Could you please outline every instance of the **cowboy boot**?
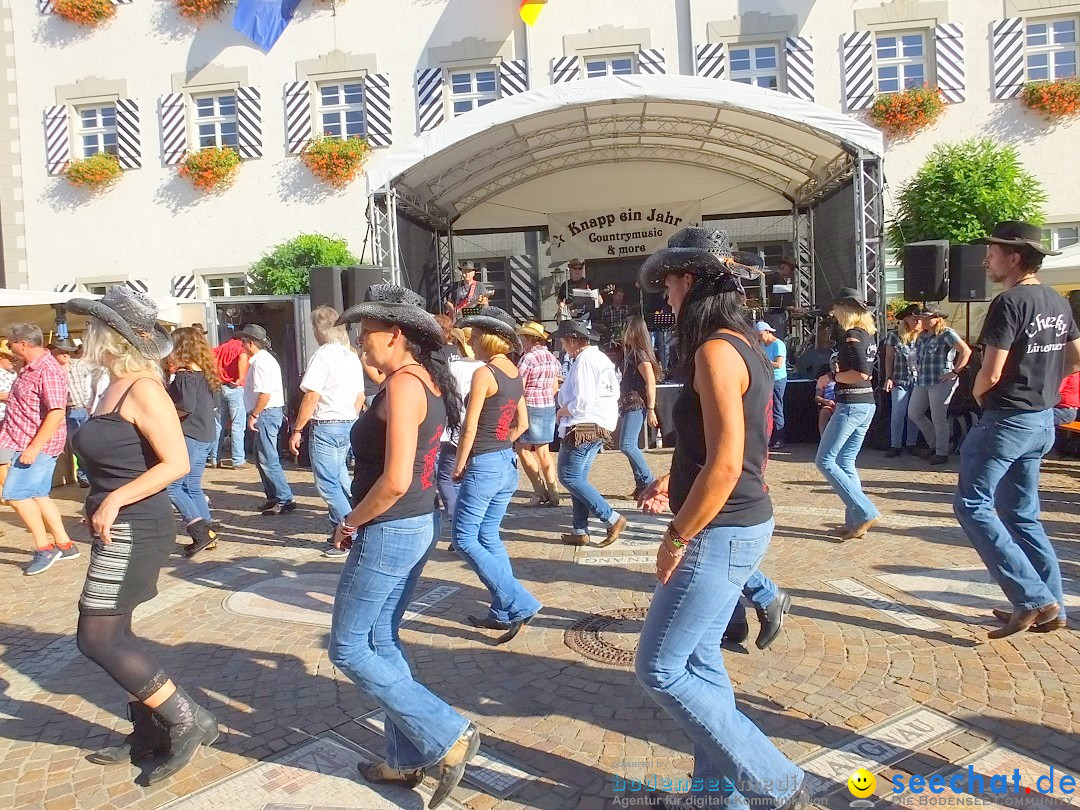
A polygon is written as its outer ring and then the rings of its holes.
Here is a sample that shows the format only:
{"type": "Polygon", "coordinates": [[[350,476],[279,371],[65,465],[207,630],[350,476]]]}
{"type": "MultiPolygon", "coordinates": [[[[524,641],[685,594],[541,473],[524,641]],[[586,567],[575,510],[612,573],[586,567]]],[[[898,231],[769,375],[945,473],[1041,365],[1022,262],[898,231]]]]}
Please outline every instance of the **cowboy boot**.
{"type": "Polygon", "coordinates": [[[200,745],[210,745],[218,738],[219,732],[215,716],[194,702],[181,687],[176,686],[174,693],[154,710],[167,726],[171,745],[168,756],[148,773],[145,780],[151,785],[162,781],[174,775],[191,762],[200,745]]]}
{"type": "Polygon", "coordinates": [[[109,765],[124,763],[134,763],[151,754],[162,756],[168,752],[170,744],[169,731],[151,709],[141,702],[133,701],[128,704],[128,716],[133,725],[133,730],[118,744],[93,752],[86,757],[88,761],[98,764],[109,765]]]}
{"type": "Polygon", "coordinates": [[[556,507],[560,506],[561,499],[557,480],[553,480],[551,481],[545,481],[544,483],[546,487],[549,506],[556,507]]]}

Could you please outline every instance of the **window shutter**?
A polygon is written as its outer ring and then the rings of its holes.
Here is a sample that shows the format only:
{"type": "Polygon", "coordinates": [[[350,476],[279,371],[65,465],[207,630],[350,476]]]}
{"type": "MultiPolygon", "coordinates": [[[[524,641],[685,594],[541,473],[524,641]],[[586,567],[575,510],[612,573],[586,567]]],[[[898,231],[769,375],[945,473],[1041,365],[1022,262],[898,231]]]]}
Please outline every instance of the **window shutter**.
{"type": "Polygon", "coordinates": [[[54,0],[37,0],[37,6],[39,13],[44,14],[52,13],[54,9],[54,0]]]}
{"type": "Polygon", "coordinates": [[[947,23],[935,27],[935,52],[937,85],[947,103],[960,103],[966,100],[965,46],[962,25],[955,23],[947,23]]]}
{"type": "Polygon", "coordinates": [[[416,79],[419,119],[419,130],[424,133],[444,123],[444,81],[442,68],[431,68],[417,71],[416,79]]]}
{"type": "Polygon", "coordinates": [[[788,37],[785,41],[784,50],[787,93],[793,96],[811,102],[815,102],[815,83],[813,45],[811,39],[807,37],[788,37]]]}
{"type": "Polygon", "coordinates": [[[379,73],[377,74],[368,74],[365,79],[365,107],[368,142],[373,147],[389,147],[392,143],[392,137],[390,111],[389,74],[379,73]]]}
{"type": "Polygon", "coordinates": [[[238,87],[236,94],[236,110],[237,120],[238,150],[241,157],[245,159],[260,158],[263,154],[261,103],[261,95],[257,87],[238,87]]]}
{"type": "Polygon", "coordinates": [[[44,123],[47,167],[49,175],[56,175],[63,172],[70,160],[70,148],[69,113],[66,105],[54,105],[46,108],[44,114],[44,123]]]}
{"type": "Polygon", "coordinates": [[[552,59],[551,65],[552,75],[552,83],[555,84],[563,83],[580,79],[581,74],[580,61],[576,55],[572,56],[556,57],[552,59]]]}
{"type": "Polygon", "coordinates": [[[118,160],[122,169],[136,169],[141,168],[141,148],[138,103],[133,99],[120,99],[115,103],[116,118],[118,160]]]}
{"type": "Polygon", "coordinates": [[[78,292],[79,285],[76,283],[62,283],[54,286],[53,291],[63,293],[71,293],[78,292]]]}
{"type": "Polygon", "coordinates": [[[137,292],[148,293],[148,284],[145,280],[139,279],[131,279],[124,282],[125,286],[137,292]]]}
{"type": "Polygon", "coordinates": [[[873,33],[869,31],[861,31],[844,35],[842,42],[844,73],[845,106],[848,111],[866,110],[872,105],[875,93],[875,85],[873,71],[873,33]]]}
{"type": "Polygon", "coordinates": [[[507,298],[511,315],[518,320],[532,320],[539,311],[539,302],[536,297],[539,286],[539,276],[532,257],[528,255],[511,255],[508,260],[508,287],[507,298]]]}
{"type": "Polygon", "coordinates": [[[187,139],[185,109],[185,98],[183,93],[176,93],[163,95],[160,100],[160,127],[162,140],[163,160],[166,165],[176,165],[182,161],[187,151],[187,139]]]}
{"type": "Polygon", "coordinates": [[[188,299],[195,299],[197,296],[197,283],[195,275],[181,275],[173,276],[171,280],[171,296],[175,298],[188,299]]]}
{"type": "Polygon", "coordinates": [[[1025,26],[1023,18],[1009,18],[994,21],[991,28],[994,99],[1001,100],[1016,98],[1022,90],[1024,82],[1024,44],[1025,26]]]}
{"type": "Polygon", "coordinates": [[[311,86],[306,80],[287,84],[284,87],[285,113],[287,147],[288,153],[295,154],[303,150],[312,138],[311,86]]]}
{"type": "Polygon", "coordinates": [[[526,92],[528,88],[527,68],[525,60],[510,60],[499,63],[499,77],[500,97],[506,97],[526,92]]]}
{"type": "Polygon", "coordinates": [[[638,51],[638,73],[645,75],[664,75],[666,72],[665,57],[664,50],[660,48],[644,48],[638,51]]]}
{"type": "Polygon", "coordinates": [[[696,52],[696,75],[703,77],[715,79],[725,79],[727,70],[727,46],[723,43],[697,45],[696,52]]]}

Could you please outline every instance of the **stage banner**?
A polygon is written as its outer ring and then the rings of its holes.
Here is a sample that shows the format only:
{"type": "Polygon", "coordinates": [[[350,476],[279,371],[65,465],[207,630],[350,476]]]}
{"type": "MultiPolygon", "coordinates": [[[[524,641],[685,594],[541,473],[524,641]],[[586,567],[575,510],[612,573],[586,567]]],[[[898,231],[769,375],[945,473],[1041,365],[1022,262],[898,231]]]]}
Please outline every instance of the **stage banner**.
{"type": "Polygon", "coordinates": [[[573,258],[590,259],[637,257],[643,258],[666,246],[668,238],[683,227],[701,225],[701,201],[695,201],[644,205],[597,211],[557,213],[548,215],[551,258],[553,262],[566,262],[573,258]]]}

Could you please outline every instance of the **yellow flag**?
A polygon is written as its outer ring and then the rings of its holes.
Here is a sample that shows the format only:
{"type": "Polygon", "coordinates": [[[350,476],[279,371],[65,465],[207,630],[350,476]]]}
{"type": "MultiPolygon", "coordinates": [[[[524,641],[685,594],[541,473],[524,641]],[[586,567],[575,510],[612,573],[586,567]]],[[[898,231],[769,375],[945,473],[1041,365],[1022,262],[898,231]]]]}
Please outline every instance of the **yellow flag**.
{"type": "Polygon", "coordinates": [[[541,11],[546,4],[547,0],[521,0],[519,12],[521,19],[529,26],[534,25],[541,11]]]}

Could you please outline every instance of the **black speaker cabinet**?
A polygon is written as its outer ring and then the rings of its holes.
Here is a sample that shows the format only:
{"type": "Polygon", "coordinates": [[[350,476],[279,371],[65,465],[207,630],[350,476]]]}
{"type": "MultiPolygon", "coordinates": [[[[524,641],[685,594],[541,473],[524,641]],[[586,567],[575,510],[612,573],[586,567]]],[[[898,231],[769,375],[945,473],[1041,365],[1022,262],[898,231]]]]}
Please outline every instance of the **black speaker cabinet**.
{"type": "Polygon", "coordinates": [[[309,275],[309,297],[312,310],[320,306],[328,306],[340,313],[344,307],[342,280],[342,272],[344,268],[337,266],[319,266],[310,268],[309,275]]]}
{"type": "Polygon", "coordinates": [[[986,249],[984,245],[953,245],[950,250],[949,271],[949,299],[954,302],[980,302],[991,300],[990,283],[983,265],[986,249]]]}
{"type": "Polygon", "coordinates": [[[945,299],[947,291],[946,283],[948,267],[949,243],[946,239],[905,244],[904,250],[903,264],[904,270],[904,298],[910,301],[940,301],[945,299]]]}
{"type": "Polygon", "coordinates": [[[348,308],[364,302],[364,295],[370,286],[389,280],[389,273],[387,269],[379,266],[362,265],[342,268],[342,278],[344,290],[344,308],[348,308]]]}

